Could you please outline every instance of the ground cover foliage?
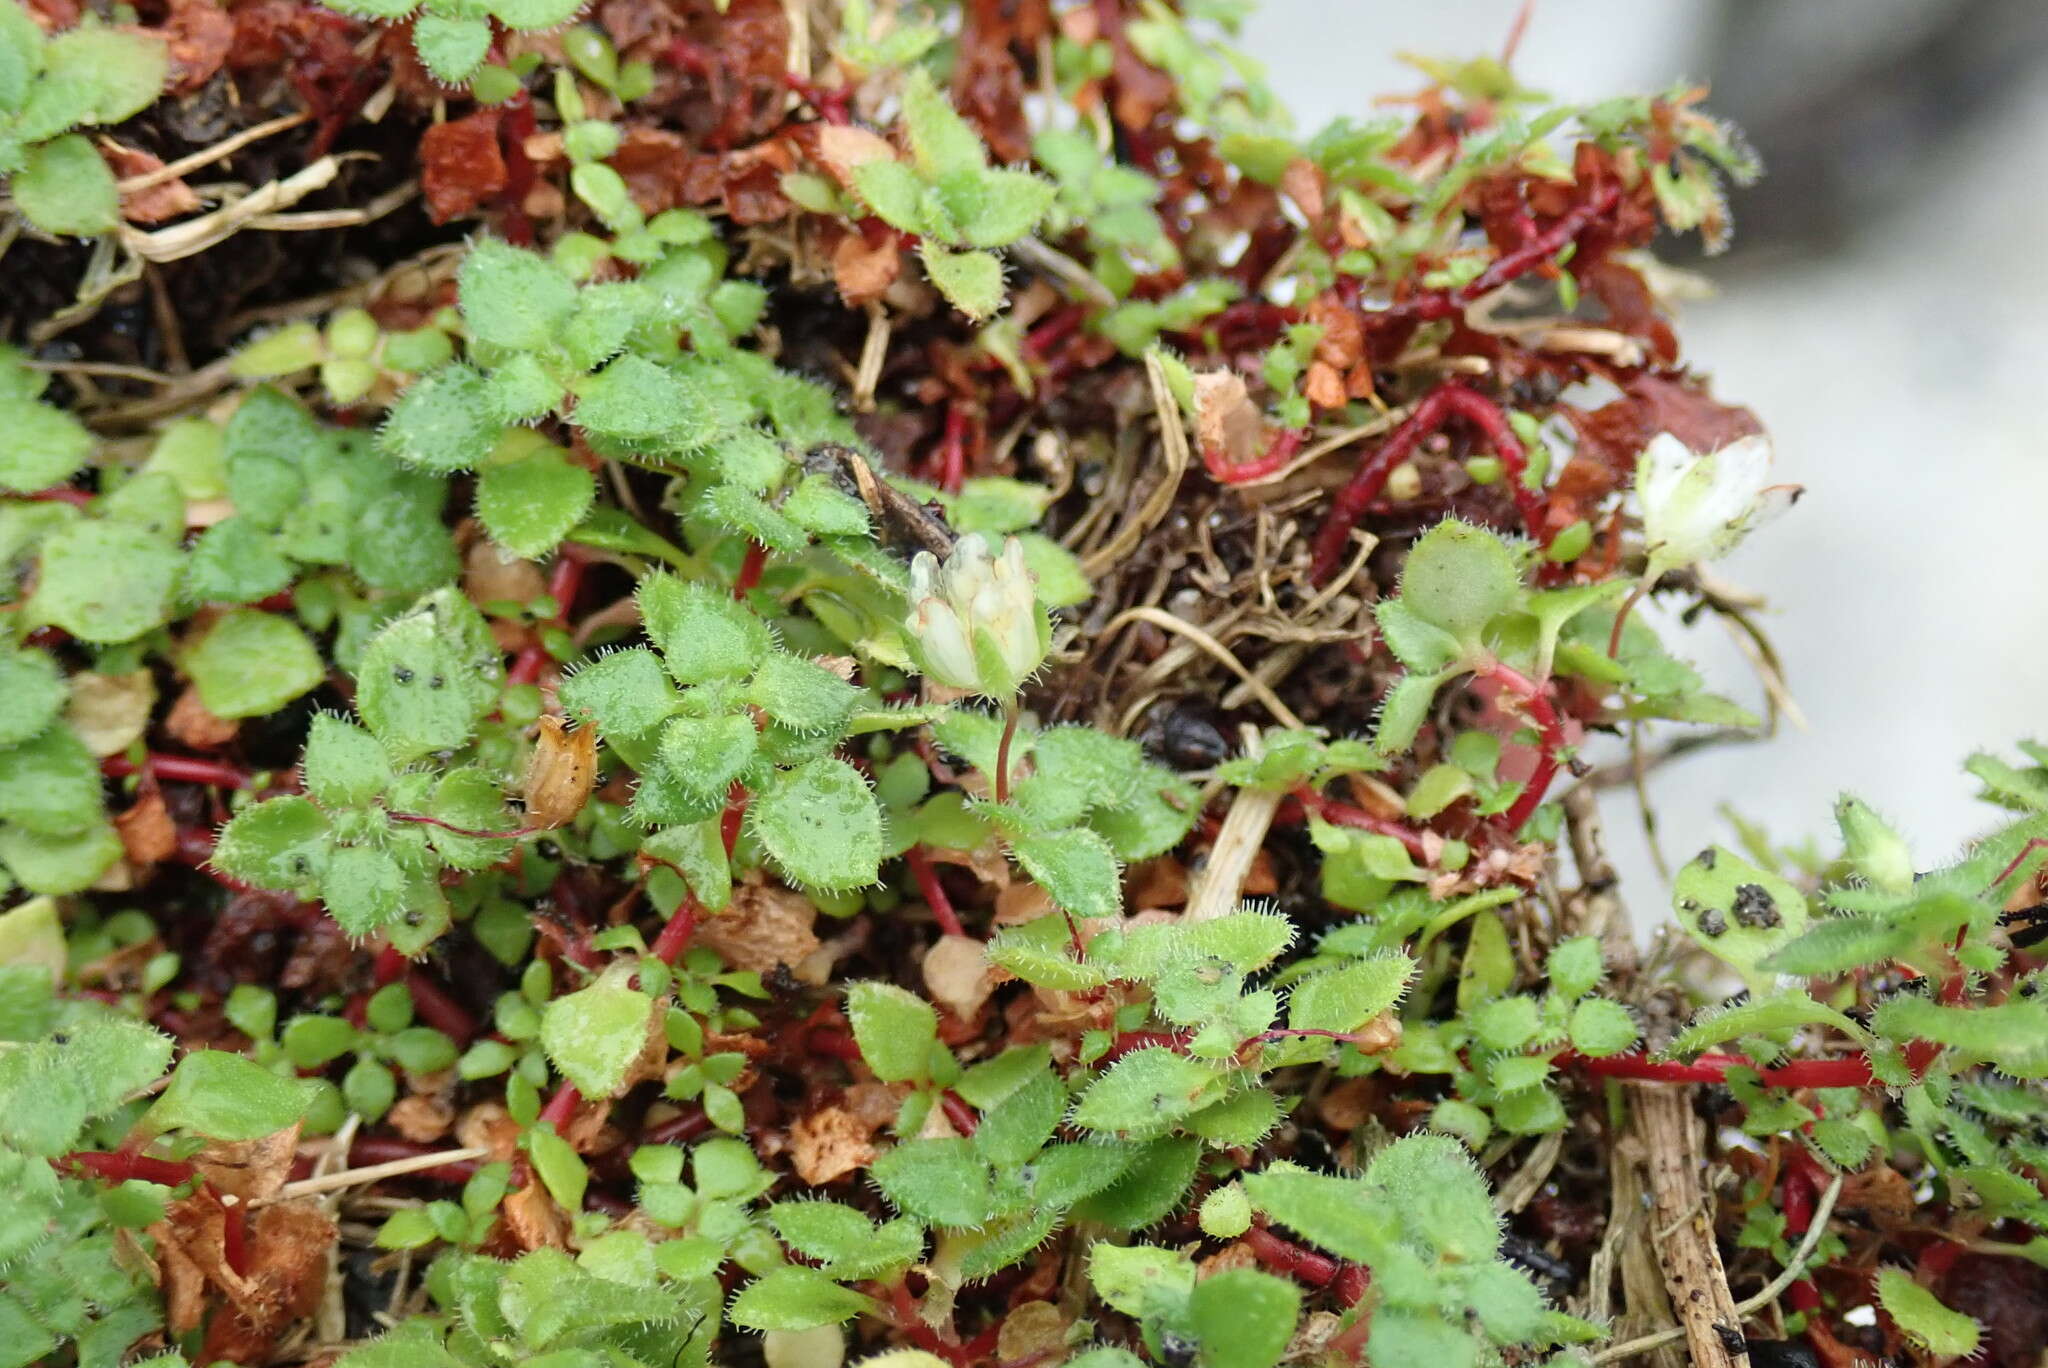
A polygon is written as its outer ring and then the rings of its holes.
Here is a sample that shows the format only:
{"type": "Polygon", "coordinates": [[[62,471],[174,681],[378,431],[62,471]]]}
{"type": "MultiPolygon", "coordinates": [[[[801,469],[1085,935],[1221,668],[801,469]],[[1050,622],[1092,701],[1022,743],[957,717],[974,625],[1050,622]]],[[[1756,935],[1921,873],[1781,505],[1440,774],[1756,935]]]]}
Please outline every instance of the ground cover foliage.
{"type": "Polygon", "coordinates": [[[1792,505],[1758,421],[1686,367],[1672,318],[1687,281],[1650,252],[1690,237],[1717,251],[1756,159],[1689,87],[1568,107],[1518,83],[1510,57],[1417,64],[1415,89],[1306,133],[1231,40],[1242,7],[1227,0],[965,3],[170,0],[134,8],[0,0],[0,419],[0,1363],[608,1368],[1202,1364],[2033,1363],[2048,1332],[2048,1002],[2040,995],[2048,749],[1969,758],[1988,804],[1984,839],[1929,870],[1870,806],[1844,795],[1828,837],[1791,845],[1746,825],[1675,870],[1670,926],[1640,944],[1603,855],[1594,793],[1697,746],[1754,738],[1792,707],[1755,599],[1710,564],[1792,505]],[[1736,632],[1757,673],[1709,684],[1634,610],[1651,597],[1736,632]],[[1636,763],[1596,769],[1584,753],[1600,734],[1629,740],[1636,763]]]}

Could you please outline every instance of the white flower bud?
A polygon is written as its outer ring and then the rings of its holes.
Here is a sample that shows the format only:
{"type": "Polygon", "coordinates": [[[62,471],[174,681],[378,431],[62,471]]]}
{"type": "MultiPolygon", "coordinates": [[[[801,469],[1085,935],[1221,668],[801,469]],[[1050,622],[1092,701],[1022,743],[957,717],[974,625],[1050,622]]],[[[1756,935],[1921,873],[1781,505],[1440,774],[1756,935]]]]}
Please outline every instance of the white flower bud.
{"type": "Polygon", "coordinates": [[[1772,454],[1767,438],[1748,436],[1714,452],[1697,456],[1671,433],[1660,433],[1651,440],[1639,461],[1636,484],[1643,511],[1643,524],[1650,562],[1646,578],[1652,581],[1666,571],[1725,555],[1754,530],[1789,508],[1803,490],[1792,484],[1766,485],[1772,454]]]}
{"type": "Polygon", "coordinates": [[[992,555],[985,539],[976,533],[962,537],[943,564],[928,552],[918,553],[912,564],[912,607],[906,624],[924,674],[943,685],[1008,700],[1043,661],[1049,645],[1050,623],[1037,602],[1034,578],[1025,564],[1022,545],[1015,537],[1007,538],[1000,556],[992,555]]]}

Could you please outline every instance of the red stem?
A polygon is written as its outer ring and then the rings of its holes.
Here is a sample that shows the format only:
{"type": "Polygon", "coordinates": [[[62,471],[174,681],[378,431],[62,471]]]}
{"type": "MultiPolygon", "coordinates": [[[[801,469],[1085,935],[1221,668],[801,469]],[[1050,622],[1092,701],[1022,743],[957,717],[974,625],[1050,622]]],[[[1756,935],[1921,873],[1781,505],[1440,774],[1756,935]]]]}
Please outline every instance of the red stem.
{"type": "Polygon", "coordinates": [[[1767,1086],[1793,1088],[1874,1087],[1875,1083],[1867,1058],[1861,1054],[1834,1059],[1803,1060],[1776,1067],[1762,1067],[1743,1057],[1716,1053],[1704,1054],[1691,1064],[1669,1061],[1651,1061],[1639,1053],[1592,1058],[1567,1050],[1554,1057],[1554,1063],[1598,1076],[1650,1082],[1724,1084],[1729,1068],[1755,1069],[1767,1086]]]}
{"type": "Polygon", "coordinates": [[[1245,483],[1271,475],[1285,468],[1300,450],[1307,435],[1306,430],[1282,430],[1273,437],[1265,453],[1248,461],[1233,465],[1228,463],[1221,449],[1205,447],[1202,453],[1204,464],[1211,476],[1219,482],[1228,485],[1245,483]]]}
{"type": "Polygon", "coordinates": [[[943,934],[951,936],[965,935],[964,929],[927,853],[922,845],[914,845],[905,852],[905,860],[915,879],[943,934]]]}
{"type": "Polygon", "coordinates": [[[1540,497],[1525,487],[1526,453],[1500,408],[1457,379],[1449,379],[1426,394],[1378,448],[1368,453],[1332,502],[1331,511],[1318,532],[1313,548],[1310,572],[1314,582],[1325,583],[1339,566],[1350,532],[1383,489],[1390,474],[1428,436],[1440,429],[1451,416],[1463,417],[1481,430],[1508,472],[1510,492],[1530,532],[1546,543],[1540,497]]]}
{"type": "Polygon", "coordinates": [[[651,948],[651,955],[672,966],[688,947],[695,931],[700,907],[694,896],[686,891],[682,900],[657,937],[651,948]]]}
{"type": "Polygon", "coordinates": [[[564,1082],[544,1106],[536,1119],[537,1123],[545,1122],[552,1124],[558,1133],[563,1129],[581,1101],[581,1094],[573,1084],[564,1082]]]}
{"type": "Polygon", "coordinates": [[[934,457],[938,485],[948,493],[958,493],[964,480],[968,423],[966,410],[958,402],[949,403],[941,443],[934,457]]]}
{"type": "Polygon", "coordinates": [[[812,106],[824,123],[845,127],[851,124],[850,92],[845,90],[827,90],[791,72],[783,72],[784,84],[801,99],[812,106]]]}
{"type": "MultiPolygon", "coordinates": [[[[567,624],[583,578],[585,561],[573,547],[564,546],[558,554],[550,572],[548,592],[558,608],[551,624],[562,628],[567,624]]],[[[506,675],[506,686],[531,684],[537,680],[549,659],[545,646],[536,641],[520,651],[506,675]]]]}
{"type": "Polygon", "coordinates": [[[1328,1286],[1337,1278],[1343,1264],[1330,1256],[1303,1247],[1263,1226],[1254,1226],[1245,1233],[1244,1239],[1261,1263],[1281,1273],[1316,1287],[1328,1286]]]}
{"type": "Polygon", "coordinates": [[[1472,281],[1456,289],[1419,296],[1375,313],[1374,322],[1401,320],[1430,321],[1449,317],[1461,311],[1465,306],[1549,261],[1594,220],[1611,211],[1620,200],[1621,186],[1613,182],[1585,202],[1561,214],[1549,227],[1529,238],[1524,244],[1502,255],[1472,281]]]}
{"type": "Polygon", "coordinates": [[[228,1267],[239,1276],[247,1277],[248,1266],[246,1210],[239,1200],[232,1203],[216,1194],[215,1200],[221,1205],[224,1220],[223,1237],[223,1256],[228,1267]]]}
{"type": "Polygon", "coordinates": [[[1548,695],[1548,683],[1540,684],[1503,663],[1496,662],[1483,673],[1517,696],[1538,727],[1540,739],[1539,762],[1512,807],[1503,815],[1502,823],[1506,831],[1512,833],[1518,830],[1540,806],[1560,766],[1565,737],[1561,721],[1548,695]]]}
{"type": "Polygon", "coordinates": [[[426,814],[388,813],[389,820],[433,826],[461,836],[482,839],[511,840],[544,833],[554,828],[544,826],[533,826],[502,830],[492,830],[462,827],[426,814]]]}
{"type": "Polygon", "coordinates": [[[190,1181],[196,1172],[194,1165],[187,1161],[173,1161],[132,1153],[71,1152],[59,1163],[74,1165],[94,1177],[113,1182],[140,1180],[176,1187],[190,1181]]]}
{"type": "Polygon", "coordinates": [[[67,486],[58,486],[34,492],[24,496],[29,501],[66,503],[76,507],[84,507],[90,504],[95,496],[88,491],[67,486]]]}
{"type": "Polygon", "coordinates": [[[1302,805],[1328,823],[1390,836],[1400,841],[1411,856],[1418,860],[1425,859],[1424,843],[1420,834],[1402,823],[1378,817],[1360,808],[1337,801],[1315,791],[1304,783],[1296,786],[1293,792],[1302,805]]]}
{"type": "Polygon", "coordinates": [[[951,1090],[945,1090],[940,1093],[940,1105],[948,1119],[961,1135],[973,1136],[978,1128],[979,1117],[968,1103],[951,1090]]]}
{"type": "Polygon", "coordinates": [[[449,1036],[460,1045],[467,1046],[479,1033],[480,1028],[475,1018],[442,987],[422,970],[411,968],[405,972],[404,980],[413,1002],[416,1015],[422,1023],[449,1036]]]}
{"type": "Polygon", "coordinates": [[[750,795],[739,781],[734,781],[729,792],[727,805],[721,817],[721,837],[728,859],[732,856],[739,836],[750,795]]]}
{"type": "Polygon", "coordinates": [[[734,584],[733,599],[743,601],[748,593],[758,584],[766,564],[767,548],[758,541],[751,540],[734,584]]]}
{"type": "Polygon", "coordinates": [[[253,776],[247,771],[228,763],[200,758],[148,753],[139,765],[121,756],[111,756],[101,761],[103,775],[116,778],[128,777],[145,771],[159,779],[239,789],[253,788],[253,776]]]}
{"type": "Polygon", "coordinates": [[[693,1107],[667,1120],[647,1129],[640,1137],[640,1144],[659,1144],[685,1142],[696,1138],[711,1129],[711,1122],[702,1107],[693,1107]]]}

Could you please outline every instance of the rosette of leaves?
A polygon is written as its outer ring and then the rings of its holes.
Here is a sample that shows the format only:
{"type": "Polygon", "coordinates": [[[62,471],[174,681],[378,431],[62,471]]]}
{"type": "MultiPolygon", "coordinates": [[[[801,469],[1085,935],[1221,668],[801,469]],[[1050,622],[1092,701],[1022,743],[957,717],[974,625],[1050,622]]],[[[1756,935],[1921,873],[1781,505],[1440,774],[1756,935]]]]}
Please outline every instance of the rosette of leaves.
{"type": "Polygon", "coordinates": [[[98,759],[62,717],[69,694],[62,669],[50,652],[34,647],[16,647],[0,638],[0,869],[32,894],[70,894],[88,887],[121,857],[123,846],[107,815],[98,759]]]}
{"type": "Polygon", "coordinates": [[[1437,1134],[1400,1138],[1374,1156],[1361,1176],[1332,1176],[1281,1163],[1243,1178],[1243,1188],[1253,1207],[1275,1223],[1335,1256],[1369,1269],[1374,1298],[1367,1354],[1373,1362],[1472,1365],[1502,1362],[1502,1351],[1584,1343],[1601,1338],[1600,1328],[1545,1307],[1543,1294],[1527,1275],[1500,1257],[1501,1225],[1485,1181],[1457,1140],[1437,1134]]]}
{"type": "MultiPolygon", "coordinates": [[[[249,392],[213,442],[233,515],[209,526],[193,543],[180,591],[185,603],[251,603],[288,588],[303,567],[344,567],[370,589],[413,596],[451,581],[459,567],[453,541],[440,516],[446,500],[446,479],[399,464],[377,451],[369,434],[323,425],[294,400],[265,385],[249,392]]],[[[191,449],[208,439],[188,430],[180,439],[191,449]]]]}
{"type": "Polygon", "coordinates": [[[356,707],[362,726],[329,714],[315,716],[303,763],[305,793],[271,798],[244,808],[222,829],[212,862],[226,874],[257,886],[318,897],[337,922],[354,937],[389,928],[396,944],[416,952],[448,926],[451,909],[438,877],[442,869],[481,870],[503,858],[510,840],[465,833],[486,829],[511,831],[514,823],[496,778],[476,765],[450,764],[438,769],[404,768],[431,753],[457,753],[470,743],[479,720],[496,705],[503,664],[481,614],[460,593],[443,589],[381,628],[366,647],[357,676],[356,707]],[[395,821],[393,813],[432,820],[395,821]]]}
{"type": "Polygon", "coordinates": [[[161,1079],[172,1055],[172,1041],[149,1026],[93,1001],[55,998],[53,988],[66,953],[62,932],[46,901],[0,917],[0,1109],[0,1176],[10,1197],[0,1212],[0,1365],[23,1368],[69,1346],[82,1363],[117,1363],[135,1340],[162,1327],[162,1311],[153,1285],[116,1251],[163,1215],[166,1203],[180,1188],[137,1178],[105,1185],[76,1176],[61,1161],[66,1155],[111,1150],[132,1136],[140,1144],[170,1132],[227,1140],[250,1140],[290,1127],[304,1110],[308,1094],[300,1086],[232,1053],[196,1049],[182,1058],[154,1101],[136,1095],[161,1079]]]}
{"type": "Polygon", "coordinates": [[[500,1365],[602,1363],[622,1368],[703,1368],[717,1324],[719,1285],[708,1276],[679,1281],[662,1271],[645,1236],[619,1230],[599,1237],[574,1257],[559,1249],[543,1248],[510,1262],[467,1253],[446,1255],[430,1266],[425,1283],[439,1313],[410,1317],[389,1334],[351,1351],[339,1361],[348,1368],[496,1368],[500,1365]]]}
{"type": "Polygon", "coordinates": [[[547,30],[565,25],[582,8],[578,0],[425,0],[339,0],[328,7],[361,18],[397,24],[409,19],[413,44],[421,62],[435,79],[451,87],[465,85],[484,63],[493,41],[493,24],[515,31],[547,30]]]}
{"type": "MultiPolygon", "coordinates": [[[[787,483],[795,468],[786,450],[853,438],[830,393],[733,344],[756,323],[766,297],[758,285],[725,279],[726,252],[700,215],[657,215],[661,255],[630,280],[576,283],[595,262],[566,240],[553,260],[488,238],[471,249],[457,278],[466,355],[420,377],[399,397],[378,437],[381,449],[412,468],[441,474],[476,469],[478,516],[495,541],[519,556],[540,557],[568,538],[690,566],[690,558],[649,531],[594,506],[596,483],[591,471],[524,426],[561,413],[598,454],[673,473],[691,473],[687,508],[776,549],[801,551],[817,533],[865,534],[865,516],[854,502],[817,490],[783,510],[762,497],[787,483]]],[[[595,160],[576,167],[583,188],[603,198],[618,174],[595,160]]]]}
{"type": "Polygon", "coordinates": [[[168,69],[167,45],[159,37],[133,28],[108,25],[93,17],[61,33],[47,36],[19,0],[0,0],[0,170],[16,205],[32,224],[47,233],[81,236],[110,232],[120,223],[120,198],[114,177],[86,135],[70,130],[121,123],[151,105],[163,87],[168,69]]]}
{"type": "Polygon", "coordinates": [[[922,68],[915,68],[903,90],[903,129],[910,156],[877,155],[853,167],[853,186],[861,201],[890,227],[915,236],[926,273],[943,296],[972,319],[985,319],[1000,310],[1005,298],[1002,264],[995,252],[1030,234],[1055,201],[1056,187],[1025,170],[990,167],[987,148],[922,68]]]}

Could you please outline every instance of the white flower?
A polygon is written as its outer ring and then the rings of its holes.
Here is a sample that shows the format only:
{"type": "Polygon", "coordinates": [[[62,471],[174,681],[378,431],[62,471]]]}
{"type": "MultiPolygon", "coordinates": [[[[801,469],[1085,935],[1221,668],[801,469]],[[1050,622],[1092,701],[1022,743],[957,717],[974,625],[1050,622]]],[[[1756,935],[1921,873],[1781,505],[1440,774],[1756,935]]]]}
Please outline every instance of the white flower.
{"type": "Polygon", "coordinates": [[[1652,581],[1668,570],[1721,557],[1738,545],[1749,533],[1785,511],[1800,495],[1803,487],[1790,484],[1766,485],[1772,456],[1768,439],[1753,434],[1707,455],[1696,455],[1670,432],[1653,437],[1638,462],[1637,485],[1650,564],[1645,579],[1652,581]]]}
{"type": "Polygon", "coordinates": [[[912,560],[912,609],[906,624],[925,674],[942,685],[1007,700],[1042,663],[1049,646],[1050,624],[1037,602],[1034,578],[1025,563],[1021,541],[1007,537],[1000,555],[992,555],[984,537],[970,533],[960,539],[943,564],[927,551],[912,560]]]}

